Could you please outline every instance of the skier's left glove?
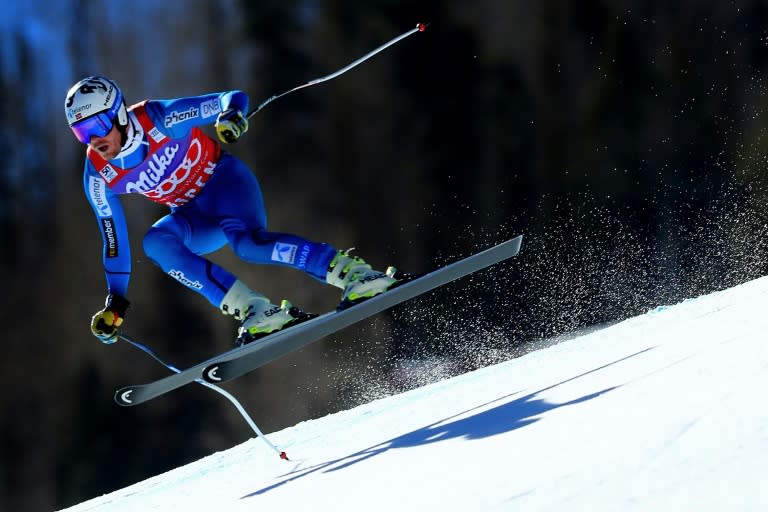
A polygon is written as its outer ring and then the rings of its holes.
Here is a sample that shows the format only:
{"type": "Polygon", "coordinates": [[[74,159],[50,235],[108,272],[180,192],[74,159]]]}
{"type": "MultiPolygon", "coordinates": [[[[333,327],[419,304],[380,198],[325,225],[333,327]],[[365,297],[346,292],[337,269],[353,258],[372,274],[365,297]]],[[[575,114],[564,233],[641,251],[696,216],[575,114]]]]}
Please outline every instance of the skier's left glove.
{"type": "Polygon", "coordinates": [[[242,111],[235,109],[229,109],[220,113],[215,124],[215,128],[219,139],[224,143],[234,143],[248,130],[248,119],[244,116],[242,111]]]}
{"type": "Polygon", "coordinates": [[[110,294],[107,297],[104,309],[96,313],[92,318],[91,327],[92,333],[101,341],[106,344],[111,344],[117,342],[118,328],[122,325],[125,315],[127,309],[130,304],[128,300],[116,294],[110,294]]]}

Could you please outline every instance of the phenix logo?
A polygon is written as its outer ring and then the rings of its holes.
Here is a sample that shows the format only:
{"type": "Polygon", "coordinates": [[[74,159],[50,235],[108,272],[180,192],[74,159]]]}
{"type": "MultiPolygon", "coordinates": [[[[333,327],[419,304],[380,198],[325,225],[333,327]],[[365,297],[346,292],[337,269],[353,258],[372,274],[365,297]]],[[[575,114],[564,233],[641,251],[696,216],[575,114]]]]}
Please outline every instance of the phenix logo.
{"type": "Polygon", "coordinates": [[[197,280],[193,281],[188,279],[182,271],[174,269],[172,269],[167,273],[181,283],[186,286],[197,290],[201,290],[204,286],[197,280]]]}
{"type": "Polygon", "coordinates": [[[172,111],[165,117],[164,122],[165,127],[169,128],[179,123],[192,119],[199,117],[200,113],[200,109],[195,107],[191,107],[185,111],[172,111]]]}

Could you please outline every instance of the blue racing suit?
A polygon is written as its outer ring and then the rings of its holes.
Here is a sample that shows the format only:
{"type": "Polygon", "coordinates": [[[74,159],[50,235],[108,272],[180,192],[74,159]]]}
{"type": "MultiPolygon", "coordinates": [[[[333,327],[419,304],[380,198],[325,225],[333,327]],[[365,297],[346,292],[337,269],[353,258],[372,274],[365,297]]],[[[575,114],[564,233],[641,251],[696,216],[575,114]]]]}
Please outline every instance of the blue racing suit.
{"type": "Polygon", "coordinates": [[[119,155],[107,162],[89,148],[86,155],[84,174],[85,193],[98,220],[104,245],[103,260],[109,293],[126,297],[131,270],[131,256],[126,219],[118,196],[127,193],[141,194],[153,201],[169,206],[171,212],[155,222],[143,239],[145,254],[166,273],[187,287],[203,295],[217,308],[237,278],[225,269],[201,257],[228,244],[239,257],[248,262],[292,266],[325,283],[327,269],[337,250],[328,244],[312,242],[293,234],[267,232],[267,216],[259,183],[248,167],[235,157],[223,151],[217,141],[203,133],[199,126],[213,124],[219,113],[231,108],[247,112],[249,99],[241,90],[166,100],[148,100],[128,108],[129,122],[126,131],[127,139],[119,155]]]}

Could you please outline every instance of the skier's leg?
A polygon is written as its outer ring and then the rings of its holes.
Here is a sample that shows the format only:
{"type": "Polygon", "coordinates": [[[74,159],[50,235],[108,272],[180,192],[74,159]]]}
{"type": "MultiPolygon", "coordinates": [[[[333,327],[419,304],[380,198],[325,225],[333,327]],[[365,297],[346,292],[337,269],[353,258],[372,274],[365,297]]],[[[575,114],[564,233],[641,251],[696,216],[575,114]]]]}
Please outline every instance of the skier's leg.
{"type": "Polygon", "coordinates": [[[146,234],[143,241],[144,251],[147,257],[157,265],[166,273],[190,289],[205,296],[213,306],[219,307],[225,294],[236,281],[236,277],[226,270],[201,256],[214,251],[226,244],[226,238],[214,223],[206,224],[203,218],[194,218],[194,228],[190,218],[178,210],[173,213],[165,216],[156,222],[146,234]]]}
{"type": "Polygon", "coordinates": [[[328,244],[314,242],[293,234],[285,233],[274,233],[267,231],[267,216],[261,189],[259,184],[252,172],[239,160],[227,155],[220,160],[215,174],[195,202],[197,207],[211,217],[217,218],[220,226],[233,250],[240,258],[251,263],[289,266],[305,272],[319,280],[325,282],[329,264],[338,250],[328,244]]]}
{"type": "Polygon", "coordinates": [[[164,217],[154,224],[144,238],[144,247],[146,255],[167,273],[189,288],[205,296],[212,304],[241,322],[237,340],[238,344],[246,343],[291,324],[307,320],[315,316],[306,313],[286,302],[276,307],[268,298],[250,289],[229,272],[201,256],[214,251],[226,244],[226,238],[216,223],[200,214],[190,205],[164,217]]]}
{"type": "Polygon", "coordinates": [[[240,258],[253,263],[289,266],[303,271],[322,282],[330,284],[343,290],[341,308],[345,307],[385,291],[400,281],[394,274],[395,269],[388,273],[375,271],[359,257],[350,257],[347,251],[340,251],[328,244],[314,242],[293,234],[272,232],[267,230],[267,218],[262,193],[258,182],[251,171],[240,161],[228,155],[220,161],[216,173],[195,202],[210,215],[218,217],[222,229],[233,250],[240,258]]]}

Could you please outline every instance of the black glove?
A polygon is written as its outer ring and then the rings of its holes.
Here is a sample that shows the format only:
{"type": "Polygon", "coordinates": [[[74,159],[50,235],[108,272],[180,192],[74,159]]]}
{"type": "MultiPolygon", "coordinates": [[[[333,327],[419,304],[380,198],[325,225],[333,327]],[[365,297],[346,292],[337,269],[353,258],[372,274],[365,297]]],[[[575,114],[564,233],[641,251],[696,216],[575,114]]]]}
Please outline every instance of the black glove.
{"type": "Polygon", "coordinates": [[[104,309],[98,312],[93,316],[91,324],[91,329],[94,335],[101,341],[106,344],[111,344],[117,341],[118,329],[123,322],[126,311],[130,304],[128,300],[116,294],[111,294],[107,296],[104,309]]]}
{"type": "Polygon", "coordinates": [[[234,109],[229,109],[220,113],[215,124],[217,135],[220,140],[225,143],[234,143],[248,130],[248,119],[243,115],[242,111],[234,109]]]}

